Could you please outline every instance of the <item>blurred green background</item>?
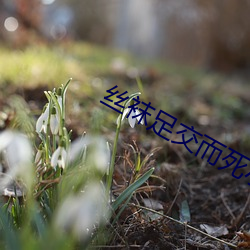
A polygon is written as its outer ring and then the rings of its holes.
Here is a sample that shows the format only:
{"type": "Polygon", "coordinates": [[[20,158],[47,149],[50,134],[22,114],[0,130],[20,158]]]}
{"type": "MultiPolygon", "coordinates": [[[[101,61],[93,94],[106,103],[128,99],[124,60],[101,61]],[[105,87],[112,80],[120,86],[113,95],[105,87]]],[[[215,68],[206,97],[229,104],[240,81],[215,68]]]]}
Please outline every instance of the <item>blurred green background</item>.
{"type": "Polygon", "coordinates": [[[246,122],[250,115],[248,110],[249,70],[250,55],[249,42],[250,37],[249,14],[250,5],[248,0],[207,1],[189,0],[184,1],[166,0],[134,0],[120,1],[108,0],[104,1],[78,0],[0,0],[0,84],[1,92],[0,105],[4,104],[6,97],[14,93],[22,94],[36,114],[45,102],[41,91],[64,83],[72,76],[73,81],[70,89],[72,96],[69,106],[71,118],[68,122],[78,130],[90,128],[91,118],[99,110],[107,120],[102,125],[110,124],[114,118],[113,113],[98,104],[107,89],[117,84],[122,89],[137,92],[136,78],[140,78],[143,86],[143,98],[152,101],[155,106],[173,114],[183,121],[193,122],[205,129],[216,127],[215,134],[230,133],[243,133],[247,138],[250,130],[246,122]],[[88,118],[79,124],[78,119],[87,114],[88,118]],[[235,127],[236,122],[240,129],[235,127]]]}

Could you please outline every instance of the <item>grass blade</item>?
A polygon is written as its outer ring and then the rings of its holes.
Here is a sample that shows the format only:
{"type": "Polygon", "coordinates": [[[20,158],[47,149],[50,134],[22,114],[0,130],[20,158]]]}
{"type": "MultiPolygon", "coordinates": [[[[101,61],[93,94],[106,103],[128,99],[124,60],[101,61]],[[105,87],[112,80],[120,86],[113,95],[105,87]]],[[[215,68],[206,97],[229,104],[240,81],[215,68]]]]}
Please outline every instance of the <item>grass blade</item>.
{"type": "Polygon", "coordinates": [[[149,169],[144,175],[139,178],[132,184],[122,192],[114,202],[113,201],[112,207],[114,211],[121,205],[123,201],[127,199],[132,193],[144,183],[146,182],[153,172],[154,170],[154,168],[149,169]]]}

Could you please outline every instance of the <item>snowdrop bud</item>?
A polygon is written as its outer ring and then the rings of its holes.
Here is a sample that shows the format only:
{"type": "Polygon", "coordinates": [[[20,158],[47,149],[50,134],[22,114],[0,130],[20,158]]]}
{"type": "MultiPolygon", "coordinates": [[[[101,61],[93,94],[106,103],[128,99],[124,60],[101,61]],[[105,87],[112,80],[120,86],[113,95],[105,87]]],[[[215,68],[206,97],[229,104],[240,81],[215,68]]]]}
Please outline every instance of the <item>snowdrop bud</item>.
{"type": "Polygon", "coordinates": [[[67,158],[67,153],[64,147],[64,142],[61,142],[57,149],[56,149],[52,155],[51,160],[51,165],[55,170],[57,166],[63,169],[64,169],[66,164],[67,158]]]}
{"type": "Polygon", "coordinates": [[[42,143],[40,144],[35,157],[35,164],[38,164],[42,158],[43,152],[43,147],[42,143]]]}
{"type": "Polygon", "coordinates": [[[45,106],[41,115],[38,119],[36,125],[36,132],[39,133],[43,131],[45,134],[47,131],[47,127],[49,116],[49,104],[45,104],[47,105],[45,106]]]}
{"type": "Polygon", "coordinates": [[[63,203],[58,210],[56,215],[55,224],[56,229],[60,229],[58,230],[65,233],[72,233],[77,239],[81,240],[85,240],[90,237],[95,227],[96,226],[101,223],[105,223],[109,215],[108,204],[105,199],[105,196],[103,188],[100,183],[96,182],[87,186],[84,191],[79,195],[72,195],[65,199],[63,203]]]}
{"type": "Polygon", "coordinates": [[[58,88],[57,93],[57,100],[59,104],[61,111],[62,109],[62,88],[60,88],[62,87],[58,88]]]}
{"type": "Polygon", "coordinates": [[[58,115],[57,111],[55,107],[53,107],[52,110],[50,118],[50,129],[52,134],[54,135],[58,134],[60,124],[58,115]]]}
{"type": "Polygon", "coordinates": [[[57,94],[58,96],[62,96],[62,87],[59,87],[57,90],[57,94]]]}

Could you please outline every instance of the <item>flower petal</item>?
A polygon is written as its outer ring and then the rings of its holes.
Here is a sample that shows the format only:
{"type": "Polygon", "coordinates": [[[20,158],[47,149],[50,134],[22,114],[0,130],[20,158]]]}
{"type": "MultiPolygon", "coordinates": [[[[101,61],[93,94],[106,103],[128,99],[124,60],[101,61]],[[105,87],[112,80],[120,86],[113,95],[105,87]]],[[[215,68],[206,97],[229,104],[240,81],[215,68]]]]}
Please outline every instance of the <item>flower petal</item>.
{"type": "Polygon", "coordinates": [[[6,148],[13,138],[14,134],[10,131],[6,130],[4,132],[0,133],[0,151],[1,151],[6,148]]]}
{"type": "Polygon", "coordinates": [[[63,170],[64,169],[66,164],[67,158],[67,153],[65,149],[63,148],[62,147],[61,154],[60,165],[58,162],[59,168],[60,166],[63,170]]]}
{"type": "Polygon", "coordinates": [[[141,125],[142,124],[143,125],[144,124],[144,120],[143,119],[140,121],[141,118],[139,115],[141,114],[137,109],[135,112],[135,115],[138,115],[136,118],[138,121],[139,123],[139,120],[141,125]]]}
{"type": "Polygon", "coordinates": [[[50,120],[50,125],[51,133],[54,135],[58,134],[59,128],[59,122],[58,115],[54,114],[52,114],[50,120]]]}
{"type": "Polygon", "coordinates": [[[49,106],[48,104],[45,110],[40,116],[37,121],[36,126],[36,132],[39,133],[42,131],[44,131],[45,134],[47,130],[47,126],[49,115],[49,106]]]}
{"type": "Polygon", "coordinates": [[[44,121],[43,125],[42,126],[41,131],[43,131],[46,135],[47,131],[47,127],[48,123],[44,121]]]}
{"type": "Polygon", "coordinates": [[[102,172],[107,172],[108,166],[109,168],[110,158],[110,154],[106,141],[101,138],[96,137],[94,141],[94,147],[93,158],[96,168],[102,172]]]}
{"type": "Polygon", "coordinates": [[[61,147],[59,146],[54,152],[52,155],[51,160],[51,165],[54,169],[56,167],[58,163],[58,159],[61,153],[61,147]]]}
{"type": "Polygon", "coordinates": [[[24,165],[28,162],[31,162],[32,156],[32,149],[29,141],[26,136],[18,133],[14,133],[14,137],[13,138],[6,149],[6,156],[8,159],[10,169],[11,168],[16,168],[17,166],[24,165]]]}
{"type": "Polygon", "coordinates": [[[4,158],[8,166],[7,172],[3,179],[1,179],[0,188],[4,188],[11,182],[19,176],[24,181],[26,186],[29,187],[33,181],[32,160],[33,153],[32,148],[30,142],[26,136],[20,133],[9,131],[7,130],[0,134],[0,151],[5,150],[4,158]],[[3,142],[2,139],[6,139],[3,142]]]}
{"type": "Polygon", "coordinates": [[[42,131],[42,127],[44,122],[44,114],[42,114],[38,119],[36,123],[36,132],[39,133],[42,131]]]}
{"type": "Polygon", "coordinates": [[[122,116],[122,120],[123,120],[129,111],[129,108],[126,108],[123,112],[122,116]]]}
{"type": "Polygon", "coordinates": [[[129,123],[132,128],[134,128],[136,122],[136,118],[134,118],[133,119],[132,112],[128,119],[129,123]]]}

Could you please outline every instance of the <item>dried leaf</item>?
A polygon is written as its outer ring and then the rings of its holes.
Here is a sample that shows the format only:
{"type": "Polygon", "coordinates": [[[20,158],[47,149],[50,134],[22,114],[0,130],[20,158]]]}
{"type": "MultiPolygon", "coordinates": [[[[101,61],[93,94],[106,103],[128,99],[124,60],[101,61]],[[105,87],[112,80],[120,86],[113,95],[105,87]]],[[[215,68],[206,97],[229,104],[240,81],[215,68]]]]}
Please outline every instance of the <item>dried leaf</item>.
{"type": "MultiPolygon", "coordinates": [[[[149,208],[157,211],[163,214],[163,206],[159,201],[149,198],[144,198],[143,201],[144,205],[149,208]]],[[[158,214],[153,213],[148,211],[144,211],[145,215],[146,213],[147,218],[148,218],[152,221],[156,220],[162,217],[158,214]]]]}
{"type": "Polygon", "coordinates": [[[243,241],[239,243],[238,242],[238,247],[246,248],[250,248],[250,232],[242,231],[244,232],[237,232],[237,234],[243,241]]]}
{"type": "Polygon", "coordinates": [[[149,198],[144,198],[143,201],[144,205],[149,208],[155,210],[163,210],[163,206],[159,201],[149,198]]]}
{"type": "Polygon", "coordinates": [[[224,235],[227,235],[228,234],[228,230],[226,226],[225,225],[219,226],[211,226],[206,224],[202,224],[201,223],[200,228],[207,233],[212,236],[217,237],[224,235]]]}

